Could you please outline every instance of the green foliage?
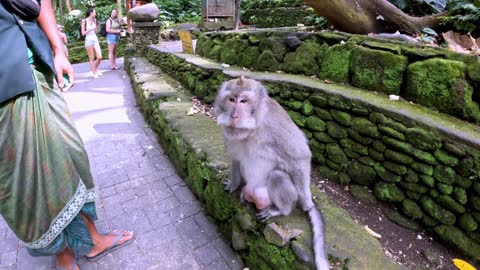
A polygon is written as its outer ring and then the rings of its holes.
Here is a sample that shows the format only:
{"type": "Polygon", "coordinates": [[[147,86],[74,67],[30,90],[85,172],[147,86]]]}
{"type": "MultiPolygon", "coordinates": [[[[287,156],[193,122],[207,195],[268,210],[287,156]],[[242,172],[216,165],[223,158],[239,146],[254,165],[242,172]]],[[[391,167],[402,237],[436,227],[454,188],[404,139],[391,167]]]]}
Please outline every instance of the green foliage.
{"type": "Polygon", "coordinates": [[[447,5],[447,9],[451,15],[443,18],[444,23],[449,23],[453,25],[457,29],[463,32],[470,32],[474,36],[478,36],[480,33],[480,0],[450,0],[447,5]]]}
{"type": "Polygon", "coordinates": [[[191,22],[200,22],[201,18],[201,0],[155,0],[154,1],[159,7],[160,11],[159,20],[167,27],[172,24],[176,23],[191,22]]]}

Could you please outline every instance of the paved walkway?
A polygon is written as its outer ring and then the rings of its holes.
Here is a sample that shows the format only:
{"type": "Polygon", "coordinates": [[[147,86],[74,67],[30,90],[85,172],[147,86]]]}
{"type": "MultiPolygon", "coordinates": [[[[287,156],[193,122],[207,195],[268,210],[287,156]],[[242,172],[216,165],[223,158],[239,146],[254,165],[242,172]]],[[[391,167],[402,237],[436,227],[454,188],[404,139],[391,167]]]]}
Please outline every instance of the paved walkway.
{"type": "MultiPolygon", "coordinates": [[[[97,206],[99,219],[97,223],[99,229],[104,232],[119,228],[136,231],[135,241],[130,245],[113,252],[96,263],[80,259],[79,263],[82,270],[97,269],[136,269],[210,269],[242,269],[242,265],[230,247],[221,237],[216,228],[203,213],[197,200],[177,174],[136,106],[128,75],[123,70],[109,71],[107,61],[103,61],[100,67],[105,74],[97,80],[90,77],[88,64],[75,65],[77,77],[76,86],[65,95],[77,127],[85,143],[89,156],[99,195],[97,206]]],[[[54,257],[30,257],[25,249],[0,217],[0,270],[9,270],[54,269],[54,257]]]]}

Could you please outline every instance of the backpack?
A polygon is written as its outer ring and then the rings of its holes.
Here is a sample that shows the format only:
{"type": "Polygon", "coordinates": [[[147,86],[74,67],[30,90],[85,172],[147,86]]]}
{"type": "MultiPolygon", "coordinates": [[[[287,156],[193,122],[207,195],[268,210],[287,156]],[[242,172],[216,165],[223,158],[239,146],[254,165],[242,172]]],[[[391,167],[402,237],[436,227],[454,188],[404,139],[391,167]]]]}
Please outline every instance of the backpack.
{"type": "MultiPolygon", "coordinates": [[[[106,22],[104,22],[101,26],[100,31],[100,35],[106,37],[106,36],[108,33],[106,29],[106,22]]],[[[112,18],[108,19],[111,20],[111,19],[112,18]]]]}
{"type": "Polygon", "coordinates": [[[81,40],[85,40],[85,35],[82,35],[82,30],[81,26],[83,19],[82,20],[80,23],[79,28],[79,37],[81,40]]]}

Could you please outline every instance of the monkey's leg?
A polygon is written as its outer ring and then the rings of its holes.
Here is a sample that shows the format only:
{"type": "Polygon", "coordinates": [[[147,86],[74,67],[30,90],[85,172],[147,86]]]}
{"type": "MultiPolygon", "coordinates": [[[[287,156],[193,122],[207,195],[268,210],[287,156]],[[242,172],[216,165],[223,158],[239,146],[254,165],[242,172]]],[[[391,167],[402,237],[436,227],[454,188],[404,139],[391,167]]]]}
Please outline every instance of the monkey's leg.
{"type": "Polygon", "coordinates": [[[270,198],[272,204],[268,207],[260,211],[257,216],[261,219],[265,220],[275,216],[282,215],[287,215],[291,213],[296,206],[298,198],[298,193],[296,188],[288,174],[282,171],[278,170],[273,170],[269,175],[267,182],[267,187],[270,198]]]}
{"type": "Polygon", "coordinates": [[[223,182],[225,190],[229,192],[233,192],[233,191],[237,190],[241,183],[241,178],[242,180],[241,174],[240,165],[239,161],[233,160],[231,164],[230,173],[230,179],[228,179],[223,182]]]}
{"type": "Polygon", "coordinates": [[[310,180],[311,168],[311,164],[309,160],[304,161],[300,162],[299,161],[296,169],[291,172],[292,181],[297,189],[298,194],[299,198],[299,202],[302,210],[305,211],[309,211],[314,205],[312,198],[310,187],[311,179],[310,180]]]}

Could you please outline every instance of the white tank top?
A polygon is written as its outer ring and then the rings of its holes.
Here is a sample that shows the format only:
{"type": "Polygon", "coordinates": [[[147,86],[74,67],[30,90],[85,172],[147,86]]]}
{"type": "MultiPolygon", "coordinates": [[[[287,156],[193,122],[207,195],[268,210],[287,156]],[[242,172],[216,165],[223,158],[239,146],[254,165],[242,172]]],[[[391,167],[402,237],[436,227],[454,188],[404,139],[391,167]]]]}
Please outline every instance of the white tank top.
{"type": "MultiPolygon", "coordinates": [[[[98,41],[95,30],[94,31],[88,32],[85,37],[85,41],[98,41]]],[[[87,17],[85,20],[86,24],[85,25],[85,31],[87,31],[91,29],[95,29],[96,28],[96,24],[94,21],[91,25],[89,22],[89,20],[87,17]]]]}

